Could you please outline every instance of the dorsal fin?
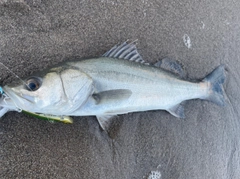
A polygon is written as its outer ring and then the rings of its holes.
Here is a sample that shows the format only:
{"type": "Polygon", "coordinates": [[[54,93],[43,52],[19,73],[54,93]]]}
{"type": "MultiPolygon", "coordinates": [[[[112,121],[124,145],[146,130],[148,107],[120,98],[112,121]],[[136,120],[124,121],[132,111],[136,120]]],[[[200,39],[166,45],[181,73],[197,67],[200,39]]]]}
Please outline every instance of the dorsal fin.
{"type": "Polygon", "coordinates": [[[116,45],[113,47],[108,51],[104,54],[101,56],[105,57],[116,58],[128,60],[141,63],[144,64],[149,65],[149,63],[145,62],[142,58],[140,54],[138,52],[135,43],[137,41],[130,42],[132,43],[125,42],[120,45],[116,45]]]}
{"type": "Polygon", "coordinates": [[[154,66],[161,68],[174,73],[178,75],[182,78],[186,78],[187,75],[184,69],[183,68],[182,64],[181,64],[177,61],[170,58],[165,58],[161,60],[154,64],[154,66]]]}

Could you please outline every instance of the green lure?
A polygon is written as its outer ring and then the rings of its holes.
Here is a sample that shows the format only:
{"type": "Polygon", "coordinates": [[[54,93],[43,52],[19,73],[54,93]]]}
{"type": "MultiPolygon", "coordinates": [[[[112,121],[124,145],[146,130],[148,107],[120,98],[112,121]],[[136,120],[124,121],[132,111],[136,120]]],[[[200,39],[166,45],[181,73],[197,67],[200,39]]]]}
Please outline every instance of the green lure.
{"type": "Polygon", "coordinates": [[[44,120],[52,121],[53,122],[58,121],[56,122],[61,122],[69,124],[73,123],[73,121],[71,117],[67,116],[58,116],[50,115],[35,113],[27,111],[22,110],[22,112],[31,116],[44,120]]]}

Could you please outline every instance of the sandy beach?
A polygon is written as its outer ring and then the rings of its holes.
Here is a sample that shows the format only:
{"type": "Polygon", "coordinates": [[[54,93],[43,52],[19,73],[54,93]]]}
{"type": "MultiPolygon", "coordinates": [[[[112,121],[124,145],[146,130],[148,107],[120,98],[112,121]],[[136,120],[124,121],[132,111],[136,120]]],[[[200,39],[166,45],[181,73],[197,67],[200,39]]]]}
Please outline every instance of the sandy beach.
{"type": "MultiPolygon", "coordinates": [[[[240,1],[234,0],[206,1],[195,1],[185,0],[181,1],[143,0],[102,0],[96,1],[80,0],[33,0],[0,0],[0,61],[20,77],[26,77],[37,71],[48,68],[61,62],[76,58],[93,57],[101,56],[113,46],[128,39],[133,40],[138,39],[137,47],[144,60],[153,63],[167,56],[182,63],[189,79],[202,79],[216,67],[221,64],[225,64],[227,77],[224,87],[227,95],[226,100],[226,106],[220,107],[212,103],[201,100],[192,100],[187,102],[185,108],[185,119],[178,119],[164,111],[153,111],[132,113],[119,116],[113,123],[108,133],[101,130],[95,117],[74,117],[74,124],[53,123],[37,119],[21,113],[9,112],[0,119],[0,178],[49,178],[90,179],[149,179],[152,171],[161,174],[154,179],[240,179],[240,95],[239,91],[240,83],[240,1]]],[[[0,65],[0,85],[3,86],[13,81],[17,77],[0,65]]]]}

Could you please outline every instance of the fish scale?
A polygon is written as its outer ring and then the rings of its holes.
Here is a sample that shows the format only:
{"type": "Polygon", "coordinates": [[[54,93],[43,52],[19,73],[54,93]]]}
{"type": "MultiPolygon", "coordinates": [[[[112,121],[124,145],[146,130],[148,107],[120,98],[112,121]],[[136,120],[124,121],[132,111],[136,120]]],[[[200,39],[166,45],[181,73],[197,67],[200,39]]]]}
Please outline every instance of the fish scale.
{"type": "MultiPolygon", "coordinates": [[[[184,118],[184,107],[182,102],[192,99],[203,99],[211,101],[219,105],[225,105],[225,95],[223,85],[225,78],[225,71],[222,64],[201,81],[195,82],[191,82],[183,79],[184,74],[180,64],[175,61],[166,58],[154,65],[145,62],[139,54],[134,43],[130,43],[124,42],[123,44],[115,46],[101,57],[76,61],[68,61],[43,72],[28,78],[23,82],[19,80],[19,84],[7,85],[2,88],[9,100],[0,100],[0,107],[5,105],[5,109],[22,110],[36,116],[49,116],[53,118],[62,119],[62,116],[96,116],[101,127],[106,131],[115,115],[124,114],[132,112],[154,110],[166,110],[176,117],[184,118]]],[[[0,109],[0,114],[3,115],[6,111],[0,109]]]]}

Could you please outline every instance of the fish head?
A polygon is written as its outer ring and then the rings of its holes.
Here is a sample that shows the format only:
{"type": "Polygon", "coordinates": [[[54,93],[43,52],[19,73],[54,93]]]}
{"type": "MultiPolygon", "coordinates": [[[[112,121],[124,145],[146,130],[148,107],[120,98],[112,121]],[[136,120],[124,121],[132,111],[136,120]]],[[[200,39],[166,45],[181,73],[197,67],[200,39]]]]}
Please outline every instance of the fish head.
{"type": "Polygon", "coordinates": [[[59,115],[71,115],[71,113],[79,108],[83,104],[84,104],[93,91],[92,84],[92,80],[89,76],[82,72],[77,69],[71,68],[58,67],[52,69],[43,75],[34,75],[23,80],[18,81],[18,83],[14,83],[9,85],[4,86],[4,91],[11,99],[16,106],[21,109],[26,111],[42,113],[46,114],[59,115]]]}

